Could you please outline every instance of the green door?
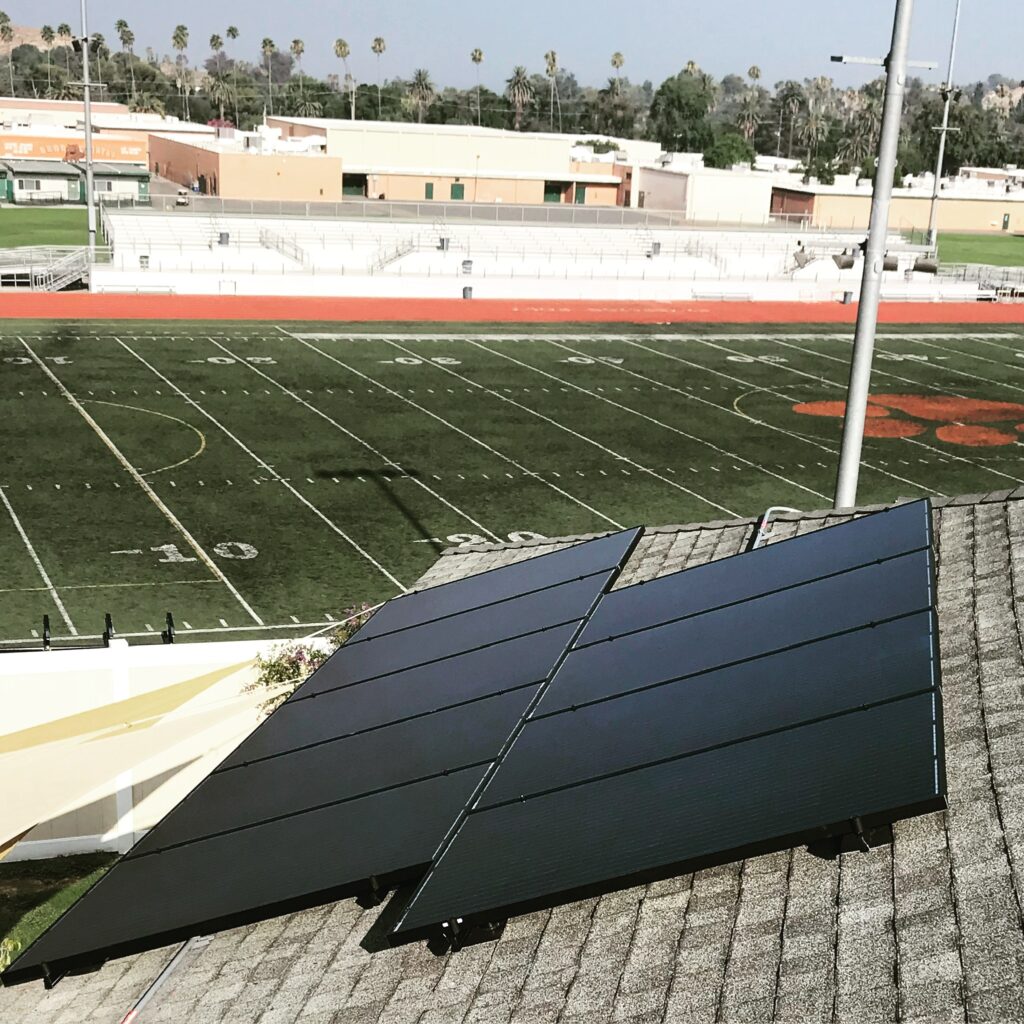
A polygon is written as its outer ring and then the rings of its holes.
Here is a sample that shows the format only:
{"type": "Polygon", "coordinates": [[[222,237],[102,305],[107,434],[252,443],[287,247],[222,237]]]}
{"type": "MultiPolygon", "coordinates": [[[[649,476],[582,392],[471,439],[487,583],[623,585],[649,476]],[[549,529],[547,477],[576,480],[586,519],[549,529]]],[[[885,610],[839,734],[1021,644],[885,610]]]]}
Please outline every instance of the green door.
{"type": "Polygon", "coordinates": [[[452,183],[450,191],[450,199],[460,201],[465,199],[465,187],[464,183],[452,183]]]}
{"type": "Polygon", "coordinates": [[[7,172],[0,172],[0,199],[9,202],[13,202],[13,178],[8,178],[7,172]]]}
{"type": "Polygon", "coordinates": [[[586,185],[578,182],[575,187],[575,193],[574,200],[576,204],[585,204],[586,200],[586,185]]]}
{"type": "Polygon", "coordinates": [[[563,201],[564,187],[561,183],[546,181],[544,187],[544,203],[560,203],[563,201]]]}
{"type": "Polygon", "coordinates": [[[434,182],[427,182],[425,185],[425,200],[433,200],[434,196],[434,182]]]}

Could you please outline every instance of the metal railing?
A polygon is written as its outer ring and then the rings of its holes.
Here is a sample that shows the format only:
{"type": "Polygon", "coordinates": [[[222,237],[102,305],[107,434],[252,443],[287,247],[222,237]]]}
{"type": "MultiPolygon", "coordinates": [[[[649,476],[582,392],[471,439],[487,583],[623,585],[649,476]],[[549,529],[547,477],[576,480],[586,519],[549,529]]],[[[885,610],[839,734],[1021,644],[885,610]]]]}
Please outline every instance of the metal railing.
{"type": "Polygon", "coordinates": [[[1024,266],[1013,267],[978,264],[940,264],[938,271],[939,276],[967,282],[980,282],[992,287],[1005,286],[1024,288],[1024,266]]]}
{"type": "MultiPolygon", "coordinates": [[[[42,291],[58,291],[78,281],[87,281],[90,270],[90,261],[88,248],[84,246],[29,246],[0,250],[0,289],[15,288],[42,291]]],[[[95,262],[99,264],[108,264],[111,260],[111,250],[107,247],[97,247],[95,262]]]]}

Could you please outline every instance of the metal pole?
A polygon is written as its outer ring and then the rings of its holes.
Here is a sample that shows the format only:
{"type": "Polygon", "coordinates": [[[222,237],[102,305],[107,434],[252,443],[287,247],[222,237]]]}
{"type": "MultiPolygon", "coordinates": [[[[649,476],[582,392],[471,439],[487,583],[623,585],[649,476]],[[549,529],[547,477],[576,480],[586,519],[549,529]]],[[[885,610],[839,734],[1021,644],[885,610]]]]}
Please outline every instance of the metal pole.
{"type": "Polygon", "coordinates": [[[940,194],[940,185],[943,172],[945,152],[953,94],[953,75],[961,9],[961,0],[956,0],[954,23],[948,68],[945,84],[945,98],[943,119],[940,134],[939,145],[929,223],[927,241],[930,246],[936,245],[937,240],[938,207],[940,194]]]}
{"type": "Polygon", "coordinates": [[[88,231],[88,244],[91,264],[95,256],[97,230],[93,172],[93,150],[89,61],[89,39],[87,23],[86,0],[81,0],[84,118],[86,164],[86,177],[85,181],[88,231]]]}
{"type": "Polygon", "coordinates": [[[835,507],[843,509],[855,507],[880,295],[890,207],[897,156],[906,79],[913,0],[897,0],[891,49],[886,61],[886,89],[867,244],[865,255],[835,499],[835,507]]]}

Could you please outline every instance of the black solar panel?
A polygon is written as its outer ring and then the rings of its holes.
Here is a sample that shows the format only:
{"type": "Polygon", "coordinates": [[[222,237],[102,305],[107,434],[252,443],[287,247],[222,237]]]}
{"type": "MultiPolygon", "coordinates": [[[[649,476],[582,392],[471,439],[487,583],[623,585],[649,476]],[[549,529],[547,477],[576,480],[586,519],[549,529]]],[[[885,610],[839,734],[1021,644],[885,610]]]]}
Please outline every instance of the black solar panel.
{"type": "Polygon", "coordinates": [[[447,832],[522,719],[536,695],[627,558],[640,533],[634,529],[396,600],[385,607],[42,937],[2,977],[9,984],[65,970],[368,889],[372,879],[386,883],[421,875],[447,832]]]}
{"type": "Polygon", "coordinates": [[[445,922],[494,920],[514,910],[737,857],[751,851],[861,830],[944,806],[945,789],[929,505],[922,502],[607,595],[479,793],[475,795],[398,923],[395,936],[412,937],[445,922]]]}

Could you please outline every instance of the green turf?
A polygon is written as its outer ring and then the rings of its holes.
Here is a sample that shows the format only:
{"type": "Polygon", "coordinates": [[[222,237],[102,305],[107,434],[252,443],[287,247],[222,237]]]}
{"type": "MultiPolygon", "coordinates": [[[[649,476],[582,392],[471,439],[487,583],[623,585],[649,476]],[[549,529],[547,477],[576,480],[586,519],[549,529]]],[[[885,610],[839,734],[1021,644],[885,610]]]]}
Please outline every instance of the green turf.
{"type": "Polygon", "coordinates": [[[998,266],[1024,266],[1024,236],[988,234],[963,234],[941,233],[939,239],[939,256],[942,262],[960,264],[965,263],[982,264],[998,266]]]}
{"type": "Polygon", "coordinates": [[[116,855],[101,853],[13,863],[0,863],[0,940],[10,940],[14,945],[14,955],[24,950],[99,878],[116,859],[116,855]]]}
{"type": "Polygon", "coordinates": [[[8,206],[0,209],[0,248],[24,246],[58,246],[85,245],[87,241],[87,215],[84,208],[16,208],[8,206]]]}
{"type": "MultiPolygon", "coordinates": [[[[363,339],[354,325],[283,325],[302,339],[269,324],[0,323],[0,405],[8,456],[0,473],[0,555],[6,570],[0,594],[0,640],[31,640],[48,613],[56,639],[99,634],[107,610],[120,634],[155,639],[170,609],[182,640],[299,635],[360,603],[381,601],[413,583],[448,545],[756,515],[772,504],[813,510],[831,504],[841,422],[838,416],[801,415],[793,406],[844,399],[852,332],[845,328],[628,328],[404,327],[363,339]],[[118,461],[113,446],[141,480],[118,461]]],[[[913,416],[892,408],[885,421],[900,421],[915,437],[867,437],[859,498],[862,502],[1015,488],[1024,480],[1017,439],[1024,428],[1024,332],[1005,328],[881,330],[873,391],[880,395],[969,398],[1001,403],[970,414],[990,445],[962,444],[962,409],[929,406],[913,416]]]]}

